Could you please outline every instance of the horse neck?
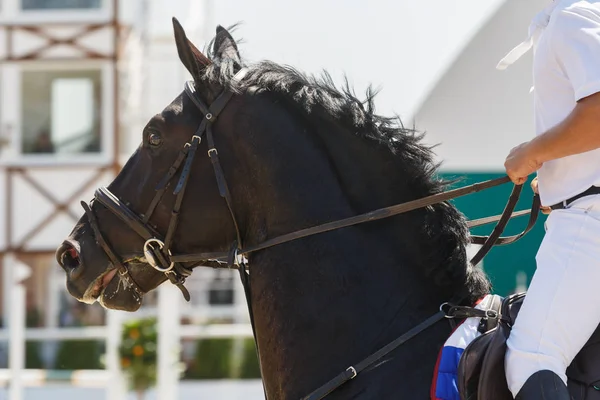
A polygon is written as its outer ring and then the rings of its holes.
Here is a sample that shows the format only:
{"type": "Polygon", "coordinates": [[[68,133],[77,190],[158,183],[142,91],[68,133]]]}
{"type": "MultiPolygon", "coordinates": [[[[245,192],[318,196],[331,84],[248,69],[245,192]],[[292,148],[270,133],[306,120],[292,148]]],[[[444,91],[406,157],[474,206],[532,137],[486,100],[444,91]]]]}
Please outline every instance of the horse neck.
{"type": "MultiPolygon", "coordinates": [[[[392,152],[386,139],[376,139],[354,132],[317,107],[311,116],[304,116],[312,121],[313,134],[326,151],[330,166],[334,171],[346,198],[356,214],[366,212],[430,195],[443,189],[436,181],[432,154],[421,144],[419,136],[408,132],[396,136],[397,143],[402,143],[392,152]]],[[[380,232],[380,239],[393,249],[401,245],[404,260],[432,283],[443,296],[450,297],[459,292],[467,297],[469,301],[473,301],[490,291],[490,283],[482,270],[471,266],[467,259],[466,250],[469,234],[464,216],[449,203],[438,203],[426,208],[419,209],[376,223],[369,223],[362,228],[380,232]]]]}
{"type": "MultiPolygon", "coordinates": [[[[269,394],[275,398],[298,398],[367,356],[434,312],[444,299],[416,268],[412,233],[395,239],[387,228],[388,222],[330,232],[271,248],[249,256],[253,309],[264,378],[269,394]]],[[[247,166],[255,172],[251,192],[255,194],[251,212],[245,219],[246,230],[251,244],[305,227],[355,215],[357,210],[348,197],[345,188],[327,154],[327,147],[293,121],[276,120],[270,132],[263,130],[259,138],[243,147],[246,154],[237,154],[241,159],[262,150],[261,165],[247,166]]],[[[411,375],[417,373],[406,365],[398,367],[411,384],[423,378],[411,375]]],[[[406,222],[407,226],[414,217],[402,216],[395,223],[406,222]]],[[[447,334],[447,326],[431,332],[442,332],[437,339],[447,334]]],[[[435,357],[424,358],[423,364],[434,364],[435,357]]]]}
{"type": "MultiPolygon", "coordinates": [[[[272,398],[298,398],[315,389],[350,366],[354,365],[434,313],[445,299],[432,291],[432,286],[401,262],[391,249],[385,247],[375,238],[358,233],[341,231],[328,233],[296,243],[270,249],[252,256],[249,260],[253,310],[264,379],[272,398]]],[[[413,358],[406,350],[419,348],[426,353],[419,361],[429,366],[424,377],[421,371],[413,371],[409,363],[401,362],[393,368],[409,382],[428,381],[435,363],[435,355],[423,347],[437,348],[448,333],[447,324],[441,324],[422,337],[416,338],[393,355],[399,360],[413,358]]]]}

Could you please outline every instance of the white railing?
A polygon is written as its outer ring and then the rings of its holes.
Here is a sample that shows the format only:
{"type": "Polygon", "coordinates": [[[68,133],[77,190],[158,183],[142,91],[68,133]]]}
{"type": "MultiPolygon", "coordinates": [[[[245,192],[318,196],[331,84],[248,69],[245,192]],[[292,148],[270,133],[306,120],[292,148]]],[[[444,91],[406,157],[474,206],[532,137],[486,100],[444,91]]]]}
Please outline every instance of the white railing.
{"type": "MultiPolygon", "coordinates": [[[[19,373],[23,386],[29,387],[34,386],[41,386],[48,383],[55,382],[68,382],[70,385],[78,387],[88,387],[99,388],[106,387],[111,380],[111,374],[106,370],[88,370],[62,371],[31,369],[26,369],[19,373]]],[[[0,387],[7,386],[11,379],[12,375],[10,369],[0,369],[0,387]]]]}
{"type": "Polygon", "coordinates": [[[0,370],[0,387],[8,383],[8,400],[22,400],[24,387],[44,385],[51,382],[63,382],[73,386],[87,385],[106,389],[106,398],[112,400],[121,400],[126,398],[127,392],[121,368],[118,350],[121,338],[122,323],[127,320],[153,315],[157,316],[158,341],[158,378],[156,390],[157,399],[179,399],[179,371],[173,367],[179,363],[178,350],[181,346],[181,339],[196,339],[230,337],[239,338],[252,337],[252,329],[248,321],[246,303],[240,283],[234,284],[235,292],[233,305],[212,307],[207,304],[182,304],[180,292],[173,285],[162,285],[158,288],[157,305],[146,313],[128,313],[111,310],[106,312],[106,326],[25,328],[25,293],[21,278],[13,276],[19,269],[19,262],[9,253],[4,260],[4,265],[10,268],[3,268],[5,297],[10,303],[8,328],[0,329],[0,342],[8,342],[10,359],[8,370],[0,370]],[[28,370],[24,369],[24,341],[91,340],[106,341],[105,370],[66,371],[28,370]],[[184,317],[202,321],[209,320],[217,315],[235,321],[230,324],[182,325],[180,320],[184,317]]]}
{"type": "Polygon", "coordinates": [[[210,325],[182,325],[179,329],[179,334],[180,338],[191,339],[220,338],[225,338],[229,337],[234,338],[240,338],[253,337],[252,329],[250,324],[214,324],[210,325]]]}
{"type": "MultiPolygon", "coordinates": [[[[31,341],[60,340],[87,340],[91,339],[106,340],[109,329],[105,326],[98,326],[96,327],[79,327],[57,328],[29,328],[25,330],[25,340],[31,341]]],[[[179,329],[179,337],[183,339],[203,339],[210,338],[239,337],[252,337],[252,331],[251,324],[221,324],[199,325],[181,325],[179,329]]],[[[0,342],[4,341],[8,341],[9,337],[8,329],[0,329],[0,342]]]]}
{"type": "MultiPolygon", "coordinates": [[[[108,330],[107,326],[100,326],[96,327],[78,327],[56,328],[27,328],[25,331],[25,340],[35,341],[52,340],[82,340],[95,339],[104,340],[107,338],[108,330]]],[[[9,334],[8,329],[0,329],[0,341],[7,341],[9,338],[9,334]]]]}

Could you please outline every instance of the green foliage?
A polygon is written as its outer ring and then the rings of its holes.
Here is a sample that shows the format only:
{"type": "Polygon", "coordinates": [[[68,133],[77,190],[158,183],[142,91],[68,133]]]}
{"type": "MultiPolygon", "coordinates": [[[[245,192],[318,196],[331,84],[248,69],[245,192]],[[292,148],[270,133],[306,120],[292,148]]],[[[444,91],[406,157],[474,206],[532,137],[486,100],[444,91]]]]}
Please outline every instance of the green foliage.
{"type": "Polygon", "coordinates": [[[196,356],[194,362],[187,375],[187,378],[194,379],[223,379],[232,378],[232,364],[231,353],[233,346],[233,339],[227,338],[213,338],[199,341],[196,350],[196,356]]]}
{"type": "Polygon", "coordinates": [[[235,354],[236,345],[235,341],[240,339],[224,338],[211,338],[211,339],[198,340],[196,349],[194,361],[185,375],[185,379],[261,379],[260,368],[254,344],[254,339],[250,338],[244,339],[242,343],[241,354],[235,354]]]}
{"type": "Polygon", "coordinates": [[[119,351],[122,369],[127,375],[129,379],[130,385],[135,391],[144,391],[155,385],[156,381],[157,363],[157,331],[155,318],[148,318],[146,319],[133,320],[124,325],[122,333],[122,341],[119,351]]]}
{"type": "Polygon", "coordinates": [[[98,369],[103,368],[100,361],[100,357],[102,353],[102,343],[94,340],[67,340],[60,343],[55,362],[55,369],[62,370],[98,369]]]}
{"type": "Polygon", "coordinates": [[[40,355],[40,343],[36,341],[26,341],[25,358],[25,368],[30,369],[43,369],[44,367],[43,362],[40,355]]]}
{"type": "Polygon", "coordinates": [[[244,340],[244,348],[243,357],[241,363],[240,374],[239,379],[261,379],[261,375],[260,366],[256,351],[254,339],[250,338],[244,340]]]}
{"type": "MultiPolygon", "coordinates": [[[[32,369],[43,369],[44,367],[43,362],[40,355],[40,342],[34,341],[26,341],[25,358],[25,368],[32,369]]],[[[37,308],[29,308],[26,312],[26,327],[37,327],[41,326],[42,316],[37,308]]]]}

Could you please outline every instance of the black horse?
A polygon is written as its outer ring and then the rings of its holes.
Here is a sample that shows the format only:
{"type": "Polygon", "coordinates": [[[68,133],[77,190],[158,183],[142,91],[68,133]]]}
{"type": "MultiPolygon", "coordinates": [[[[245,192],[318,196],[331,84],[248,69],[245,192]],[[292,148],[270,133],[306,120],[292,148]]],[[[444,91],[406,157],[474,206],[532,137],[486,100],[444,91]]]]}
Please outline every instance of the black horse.
{"type": "MultiPolygon", "coordinates": [[[[192,84],[149,122],[142,133],[142,143],[107,190],[99,195],[56,254],[66,272],[68,292],[81,301],[98,302],[108,308],[136,311],[144,295],[169,278],[177,284],[193,267],[215,262],[208,259],[170,264],[169,254],[229,253],[234,247],[252,247],[278,235],[442,192],[449,184],[438,177],[433,151],[422,143],[422,135],[403,126],[398,119],[376,115],[370,90],[365,102],[359,101],[347,86],[339,91],[327,76],[320,79],[305,76],[292,68],[269,62],[245,65],[229,32],[220,26],[206,56],[187,39],[182,28],[174,19],[175,39],[180,59],[194,79],[192,84]],[[145,242],[148,236],[155,234],[164,239],[145,242]],[[209,124],[210,136],[198,137],[209,124]],[[165,274],[151,267],[150,262],[157,268],[172,269],[165,274]],[[237,72],[248,70],[242,79],[237,72]],[[213,105],[208,113],[203,104],[213,105]]],[[[471,239],[465,217],[447,201],[392,217],[311,236],[248,254],[252,305],[265,389],[270,399],[299,399],[435,313],[442,303],[460,293],[468,304],[490,292],[490,283],[483,272],[469,264],[465,249],[471,239]]],[[[428,399],[434,367],[439,349],[451,331],[448,322],[441,320],[328,396],[333,399],[428,399]]]]}

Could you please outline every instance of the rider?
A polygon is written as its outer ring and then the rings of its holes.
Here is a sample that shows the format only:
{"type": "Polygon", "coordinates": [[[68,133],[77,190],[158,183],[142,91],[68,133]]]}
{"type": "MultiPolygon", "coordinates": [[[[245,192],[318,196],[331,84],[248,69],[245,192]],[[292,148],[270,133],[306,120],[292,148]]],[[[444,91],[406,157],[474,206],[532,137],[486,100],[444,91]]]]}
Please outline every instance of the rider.
{"type": "Polygon", "coordinates": [[[505,162],[506,172],[515,184],[523,184],[536,170],[540,196],[543,206],[553,206],[546,223],[546,233],[536,256],[537,267],[518,317],[507,342],[508,348],[505,361],[507,383],[515,399],[525,400],[536,399],[555,400],[570,399],[566,385],[566,369],[600,323],[600,179],[600,74],[600,0],[554,0],[548,7],[535,17],[530,27],[528,40],[518,46],[501,61],[498,68],[503,69],[534,45],[533,65],[535,138],[510,150],[505,162]]]}

